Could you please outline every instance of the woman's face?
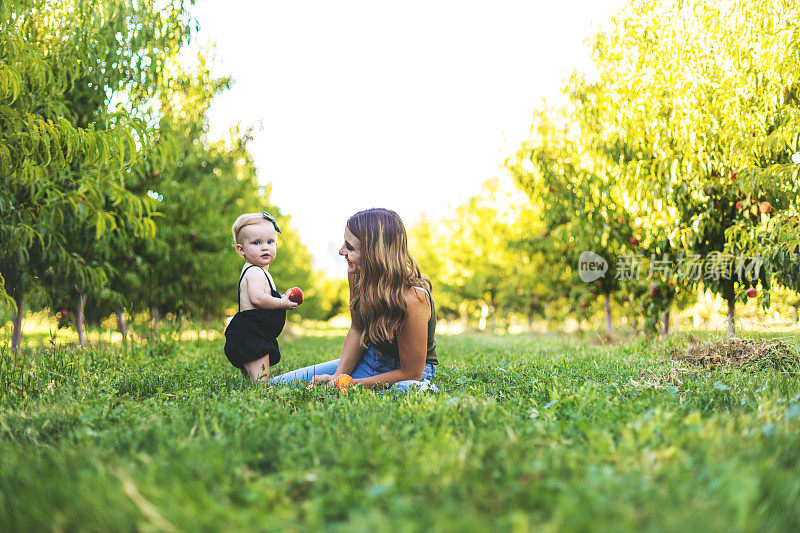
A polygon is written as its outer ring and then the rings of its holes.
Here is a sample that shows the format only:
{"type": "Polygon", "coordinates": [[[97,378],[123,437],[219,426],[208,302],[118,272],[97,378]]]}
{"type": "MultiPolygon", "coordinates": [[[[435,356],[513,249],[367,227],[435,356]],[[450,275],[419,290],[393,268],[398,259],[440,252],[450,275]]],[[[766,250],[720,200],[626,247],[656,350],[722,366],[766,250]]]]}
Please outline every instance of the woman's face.
{"type": "Polygon", "coordinates": [[[360,265],[361,257],[361,245],[360,240],[353,235],[347,228],[345,228],[344,237],[344,243],[338,253],[347,260],[348,268],[349,273],[357,272],[360,265]]]}

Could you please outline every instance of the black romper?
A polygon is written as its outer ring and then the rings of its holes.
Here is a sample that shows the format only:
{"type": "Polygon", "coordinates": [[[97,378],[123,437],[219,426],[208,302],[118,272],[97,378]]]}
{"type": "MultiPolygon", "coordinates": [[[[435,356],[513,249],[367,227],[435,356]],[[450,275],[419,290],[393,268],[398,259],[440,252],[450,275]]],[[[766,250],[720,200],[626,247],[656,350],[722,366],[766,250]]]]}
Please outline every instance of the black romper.
{"type": "MultiPolygon", "coordinates": [[[[226,356],[233,366],[242,369],[245,363],[256,360],[268,354],[270,366],[277,364],[281,358],[277,338],[285,325],[286,313],[285,309],[264,309],[258,308],[242,311],[239,303],[239,311],[230,321],[225,331],[226,340],[224,350],[226,356]]],[[[273,297],[281,298],[282,296],[271,283],[269,276],[266,277],[273,297]]],[[[237,295],[240,299],[240,286],[245,273],[249,268],[258,267],[254,265],[250,265],[242,272],[237,289],[237,295]]]]}

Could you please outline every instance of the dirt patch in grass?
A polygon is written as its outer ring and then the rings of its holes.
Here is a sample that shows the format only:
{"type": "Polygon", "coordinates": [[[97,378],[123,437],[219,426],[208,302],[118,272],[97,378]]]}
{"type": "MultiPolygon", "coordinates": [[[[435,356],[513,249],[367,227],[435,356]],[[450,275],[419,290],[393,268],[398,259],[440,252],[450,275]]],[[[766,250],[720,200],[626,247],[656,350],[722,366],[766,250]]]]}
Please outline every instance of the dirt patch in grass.
{"type": "Polygon", "coordinates": [[[800,374],[800,348],[794,343],[779,339],[742,339],[736,338],[722,341],[713,341],[705,343],[694,342],[683,348],[671,347],[667,348],[666,359],[694,367],[706,369],[729,368],[736,368],[746,371],[761,371],[770,370],[788,374],[800,374]]]}
{"type": "Polygon", "coordinates": [[[594,345],[604,346],[609,345],[613,346],[621,344],[626,340],[623,337],[610,335],[604,333],[602,334],[598,334],[594,336],[589,339],[589,344],[594,345]]]}
{"type": "Polygon", "coordinates": [[[671,387],[679,390],[683,384],[682,376],[715,369],[737,369],[748,372],[769,371],[795,376],[800,376],[800,347],[793,343],[780,339],[714,339],[705,343],[690,335],[686,345],[680,346],[671,345],[660,350],[662,356],[658,363],[667,363],[666,368],[658,369],[649,368],[642,371],[638,380],[632,380],[634,384],[646,388],[661,389],[671,387]]]}

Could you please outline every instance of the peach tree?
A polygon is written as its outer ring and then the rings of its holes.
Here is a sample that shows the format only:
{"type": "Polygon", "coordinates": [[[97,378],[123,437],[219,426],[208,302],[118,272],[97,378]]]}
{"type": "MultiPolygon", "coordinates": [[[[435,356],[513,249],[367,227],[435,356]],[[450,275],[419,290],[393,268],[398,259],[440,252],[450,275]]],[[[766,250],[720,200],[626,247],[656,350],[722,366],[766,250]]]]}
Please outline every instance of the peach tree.
{"type": "Polygon", "coordinates": [[[136,104],[138,98],[146,99],[153,80],[160,76],[164,58],[181,45],[190,28],[180,2],[157,8],[153,2],[100,1],[74,2],[22,0],[0,4],[0,193],[0,235],[3,243],[11,243],[0,250],[0,294],[13,299],[16,311],[11,344],[19,346],[24,295],[46,268],[57,267],[66,275],[101,281],[102,273],[73,248],[62,228],[81,225],[98,235],[117,226],[120,215],[131,222],[136,231],[146,232],[153,229],[146,216],[146,202],[126,189],[123,176],[146,142],[148,130],[143,120],[121,105],[110,102],[113,96],[126,91],[129,103],[136,104]]]}
{"type": "Polygon", "coordinates": [[[707,1],[674,2],[650,1],[633,2],[609,32],[599,35],[594,51],[597,83],[605,88],[603,105],[608,143],[619,146],[621,175],[635,202],[662,218],[672,247],[700,264],[700,275],[691,277],[682,271],[686,285],[707,287],[728,301],[728,335],[734,335],[735,303],[758,285],[765,289],[761,304],[769,306],[768,290],[774,273],[780,275],[781,262],[775,260],[782,243],[769,242],[771,216],[796,204],[796,165],[788,164],[787,158],[797,150],[798,122],[791,89],[798,75],[798,13],[790,2],[755,3],[740,1],[723,4],[707,1]]]}
{"type": "Polygon", "coordinates": [[[612,295],[619,290],[618,262],[620,257],[636,239],[633,230],[633,219],[609,154],[601,140],[598,118],[590,102],[594,99],[596,88],[583,86],[572,92],[570,105],[551,114],[543,111],[538,114],[533,139],[522,146],[510,168],[520,186],[527,194],[534,209],[543,219],[546,236],[555,255],[564,258],[572,278],[570,296],[579,313],[602,294],[606,333],[612,333],[612,295]],[[590,285],[579,277],[580,259],[583,252],[592,252],[605,260],[608,269],[590,285]]]}

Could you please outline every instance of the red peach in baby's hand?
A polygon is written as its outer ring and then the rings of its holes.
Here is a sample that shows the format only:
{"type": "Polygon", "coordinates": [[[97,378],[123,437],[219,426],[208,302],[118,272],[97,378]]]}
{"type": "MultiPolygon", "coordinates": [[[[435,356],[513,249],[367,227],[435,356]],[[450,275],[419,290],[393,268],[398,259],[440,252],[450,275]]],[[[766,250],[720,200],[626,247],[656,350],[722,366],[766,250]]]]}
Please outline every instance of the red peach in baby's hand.
{"type": "Polygon", "coordinates": [[[304,301],[304,296],[302,290],[298,287],[294,287],[290,289],[289,300],[295,303],[300,304],[304,301]]]}

